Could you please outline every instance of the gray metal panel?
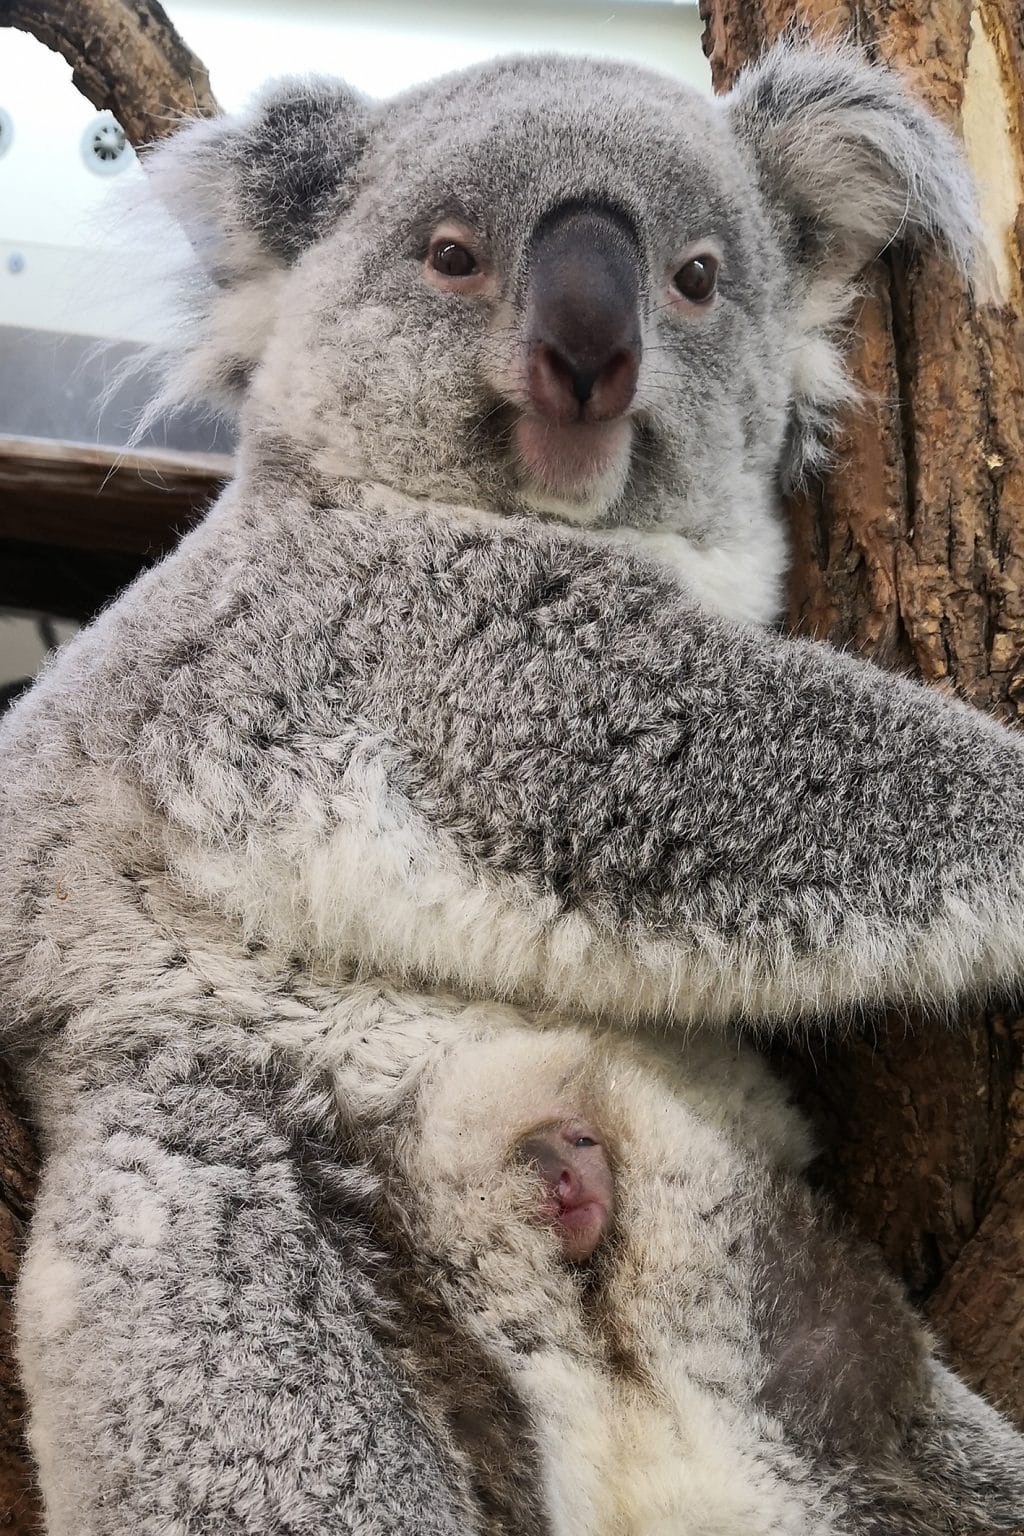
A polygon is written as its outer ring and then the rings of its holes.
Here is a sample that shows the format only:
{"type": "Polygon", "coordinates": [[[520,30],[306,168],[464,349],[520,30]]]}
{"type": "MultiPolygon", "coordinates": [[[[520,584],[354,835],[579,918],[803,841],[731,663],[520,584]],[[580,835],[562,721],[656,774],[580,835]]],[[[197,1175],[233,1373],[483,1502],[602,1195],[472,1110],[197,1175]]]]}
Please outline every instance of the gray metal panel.
{"type": "MultiPolygon", "coordinates": [[[[100,404],[115,374],[126,360],[143,355],[141,348],[133,344],[0,325],[0,433],[118,446],[126,446],[139,415],[156,388],[154,372],[148,368],[121,382],[101,408],[100,404]]],[[[231,452],[235,441],[232,426],[202,410],[183,410],[161,419],[136,442],[138,447],[163,447],[191,451],[231,452]]]]}

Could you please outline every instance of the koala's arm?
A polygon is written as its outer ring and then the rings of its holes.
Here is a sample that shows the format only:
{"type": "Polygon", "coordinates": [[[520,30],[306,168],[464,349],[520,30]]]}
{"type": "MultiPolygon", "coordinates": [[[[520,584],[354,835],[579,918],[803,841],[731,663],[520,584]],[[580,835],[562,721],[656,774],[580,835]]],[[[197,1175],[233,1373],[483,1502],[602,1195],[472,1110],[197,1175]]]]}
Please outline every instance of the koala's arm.
{"type": "Polygon", "coordinates": [[[745,1016],[784,1019],[888,998],[938,1003],[1016,979],[1024,966],[1024,747],[1015,735],[972,709],[826,648],[707,617],[665,576],[636,558],[526,523],[474,522],[402,505],[317,511],[294,496],[272,514],[277,531],[248,563],[223,620],[203,617],[197,627],[210,658],[161,683],[161,715],[146,727],[146,790],[168,809],[186,879],[241,915],[248,931],[319,958],[443,982],[470,992],[629,1015],[647,1009],[685,1020],[745,1016]]]}
{"type": "Polygon", "coordinates": [[[910,1437],[914,1468],[927,1484],[945,1495],[954,1528],[1012,1530],[1024,1529],[1024,1439],[1000,1414],[936,1360],[929,1367],[932,1392],[916,1420],[910,1437]]]}
{"type": "Polygon", "coordinates": [[[31,1404],[30,1438],[46,1495],[48,1536],[124,1536],[130,1532],[270,1533],[288,1530],[357,1536],[403,1531],[446,1536],[476,1531],[476,1521],[445,1442],[413,1411],[365,1316],[376,1254],[347,1203],[336,1148],[318,1150],[305,1135],[311,1092],[285,1110],[259,1075],[207,1061],[201,1067],[182,1052],[153,1066],[149,1081],[95,1089],[62,1108],[62,1142],[45,1169],[17,1298],[20,1364],[31,1404]]]}

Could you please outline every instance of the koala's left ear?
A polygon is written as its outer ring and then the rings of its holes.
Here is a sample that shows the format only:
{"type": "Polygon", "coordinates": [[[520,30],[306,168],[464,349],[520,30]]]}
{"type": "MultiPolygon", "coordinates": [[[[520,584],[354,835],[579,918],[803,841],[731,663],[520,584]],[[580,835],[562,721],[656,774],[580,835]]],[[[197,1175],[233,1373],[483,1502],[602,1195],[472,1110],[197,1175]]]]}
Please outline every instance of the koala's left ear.
{"type": "Polygon", "coordinates": [[[962,269],[969,270],[976,242],[974,191],[959,148],[952,135],[908,95],[898,78],[885,68],[868,65],[851,48],[824,50],[783,40],[743,74],[723,102],[736,133],[754,155],[765,200],[785,225],[795,250],[810,268],[824,268],[833,279],[849,278],[883,246],[896,239],[924,239],[942,242],[962,269]]]}
{"type": "Polygon", "coordinates": [[[788,468],[792,480],[827,457],[824,441],[838,406],[854,394],[831,335],[855,295],[854,280],[862,266],[893,241],[938,242],[967,276],[979,244],[974,189],[960,150],[952,134],[917,104],[890,70],[869,65],[849,46],[825,50],[783,39],[741,77],[722,103],[737,137],[754,161],[763,197],[804,287],[801,327],[807,342],[795,382],[794,462],[788,468]]]}
{"type": "Polygon", "coordinates": [[[180,338],[160,405],[202,394],[222,405],[238,403],[259,358],[275,314],[277,296],[284,273],[303,251],[326,233],[349,201],[367,136],[371,105],[341,81],[314,79],[274,81],[244,114],[193,121],[145,154],[142,162],[153,192],[181,226],[212,286],[197,296],[180,338]]]}

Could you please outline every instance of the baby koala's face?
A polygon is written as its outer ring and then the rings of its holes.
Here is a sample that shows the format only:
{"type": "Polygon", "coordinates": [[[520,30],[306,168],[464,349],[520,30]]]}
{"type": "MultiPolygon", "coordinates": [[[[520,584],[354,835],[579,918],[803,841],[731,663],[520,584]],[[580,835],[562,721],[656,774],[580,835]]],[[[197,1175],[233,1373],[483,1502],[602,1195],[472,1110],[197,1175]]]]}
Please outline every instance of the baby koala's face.
{"type": "Polygon", "coordinates": [[[564,1258],[577,1264],[590,1258],[608,1231],[614,1208],[614,1181],[605,1145],[597,1129],[582,1120],[573,1117],[540,1125],[521,1139],[516,1148],[517,1157],[538,1171],[546,1194],[537,1213],[540,1220],[552,1226],[559,1239],[564,1258]]]}

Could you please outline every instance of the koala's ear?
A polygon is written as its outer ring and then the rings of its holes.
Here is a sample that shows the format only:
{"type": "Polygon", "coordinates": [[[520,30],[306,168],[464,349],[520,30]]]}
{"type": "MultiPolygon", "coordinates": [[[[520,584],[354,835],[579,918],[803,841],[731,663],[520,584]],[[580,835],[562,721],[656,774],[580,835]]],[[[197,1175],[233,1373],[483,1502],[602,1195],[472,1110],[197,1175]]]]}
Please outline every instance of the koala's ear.
{"type": "Polygon", "coordinates": [[[219,283],[230,279],[232,245],[240,244],[288,264],[323,233],[344,206],[365,143],[368,103],[341,82],[324,79],[285,80],[270,83],[243,116],[196,120],[164,141],[143,159],[155,192],[184,227],[201,261],[219,283]]]}
{"type": "Polygon", "coordinates": [[[142,157],[152,191],[181,226],[211,284],[201,295],[191,284],[191,313],[173,344],[178,354],[159,404],[203,394],[222,405],[238,403],[261,352],[272,322],[282,277],[303,251],[325,234],[349,202],[367,135],[370,103],[339,81],[320,79],[275,81],[243,115],[193,121],[142,157]]]}
{"type": "Polygon", "coordinates": [[[763,193],[803,262],[839,279],[852,277],[865,262],[895,238],[941,241],[965,272],[971,265],[976,236],[973,188],[959,149],[951,134],[910,97],[892,71],[866,64],[850,47],[826,51],[784,40],[744,73],[724,102],[735,131],[754,156],[763,193]]]}
{"type": "Polygon", "coordinates": [[[856,393],[842,367],[833,334],[855,295],[855,279],[862,266],[893,241],[938,242],[968,276],[979,243],[974,188],[954,136],[911,98],[892,71],[866,64],[852,47],[821,49],[789,39],[776,44],[758,63],[743,73],[722,103],[736,135],[753,160],[763,196],[802,285],[805,298],[800,323],[807,343],[795,383],[797,427],[789,479],[796,479],[828,457],[825,441],[837,408],[856,393]]]}

